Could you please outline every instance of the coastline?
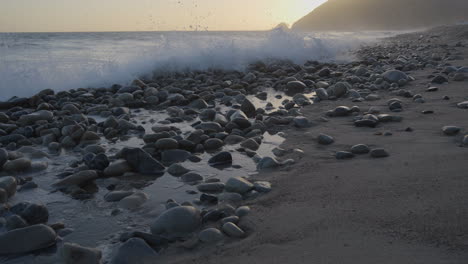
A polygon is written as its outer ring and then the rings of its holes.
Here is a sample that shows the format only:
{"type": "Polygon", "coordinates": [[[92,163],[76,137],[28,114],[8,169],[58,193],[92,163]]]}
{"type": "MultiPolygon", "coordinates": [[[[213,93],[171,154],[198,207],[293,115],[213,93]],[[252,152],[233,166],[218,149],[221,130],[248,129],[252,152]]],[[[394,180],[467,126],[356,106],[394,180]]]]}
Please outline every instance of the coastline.
{"type": "MultiPolygon", "coordinates": [[[[302,114],[316,124],[308,129],[288,129],[286,139],[282,146],[286,150],[298,148],[304,151],[304,157],[288,156],[299,160],[296,165],[276,171],[261,172],[253,178],[272,182],[273,192],[249,204],[253,211],[244,224],[255,231],[242,241],[233,241],[215,248],[206,247],[197,252],[178,252],[163,259],[164,263],[406,263],[464,263],[468,257],[468,226],[465,221],[468,216],[468,196],[465,188],[468,183],[464,170],[468,150],[461,145],[463,133],[455,137],[444,135],[441,130],[442,126],[455,125],[467,129],[466,110],[458,108],[457,104],[467,99],[466,94],[467,82],[451,82],[441,85],[431,83],[429,77],[440,70],[431,68],[409,72],[416,80],[401,88],[424,96],[425,103],[416,103],[410,98],[402,98],[384,91],[379,91],[380,100],[355,103],[348,99],[335,101],[324,101],[302,108],[302,114]],[[375,106],[384,113],[390,113],[386,101],[395,97],[402,99],[405,109],[397,115],[404,117],[402,122],[381,124],[376,128],[355,128],[351,117],[335,117],[326,122],[322,119],[327,111],[341,105],[351,106],[357,105],[364,111],[375,106]],[[333,157],[336,151],[347,150],[355,144],[367,144],[372,147],[384,147],[391,155],[384,159],[375,159],[365,155],[342,161],[333,157]],[[317,143],[317,136],[321,133],[333,136],[336,142],[328,147],[317,143]],[[428,87],[439,87],[437,92],[427,92],[428,87]],[[422,114],[429,109],[435,114],[422,114]],[[451,100],[442,100],[447,95],[451,100]],[[385,137],[385,131],[392,134],[385,137]],[[411,132],[406,131],[410,126],[411,132]]],[[[455,44],[461,35],[449,29],[446,36],[441,37],[438,45],[455,44]]],[[[450,61],[451,65],[464,66],[468,64],[468,47],[459,47],[463,59],[450,61]]],[[[407,34],[390,39],[395,40],[413,41],[417,34],[429,36],[433,31],[407,34]]]]}
{"type": "MultiPolygon", "coordinates": [[[[136,240],[155,261],[165,263],[461,263],[468,258],[468,195],[465,190],[468,183],[463,170],[468,153],[464,136],[468,129],[466,110],[456,105],[467,100],[465,93],[468,75],[461,66],[468,66],[468,25],[400,35],[357,51],[360,61],[342,64],[309,62],[305,67],[284,62],[271,65],[255,64],[246,72],[198,72],[184,79],[180,76],[149,80],[136,80],[133,86],[104,89],[80,89],[58,93],[59,98],[50,90],[18,102],[0,103],[0,108],[9,108],[1,128],[11,134],[1,136],[3,146],[8,150],[2,175],[12,174],[20,187],[34,181],[52,197],[69,197],[73,206],[89,206],[80,200],[96,202],[101,215],[93,215],[89,220],[109,219],[108,231],[93,227],[97,233],[113,232],[104,239],[97,235],[92,242],[86,242],[86,232],[78,229],[54,242],[62,250],[62,242],[81,242],[92,248],[81,249],[70,244],[71,252],[83,250],[93,260],[99,258],[95,246],[105,247],[103,259],[120,264],[118,256],[141,256],[121,246],[136,240]],[[179,207],[189,208],[195,223],[188,237],[171,239],[172,233],[159,233],[153,222],[166,212],[179,207]],[[150,184],[156,185],[160,174],[170,170],[183,170],[171,184],[185,193],[181,200],[155,201],[147,196],[162,190],[144,189],[150,184]],[[266,133],[286,133],[286,141],[270,156],[258,150],[259,146],[276,147],[266,140],[266,133]],[[237,225],[243,233],[238,237],[226,231],[219,221],[223,221],[226,216],[239,215],[237,225]],[[212,243],[199,241],[199,230],[216,227],[221,237],[212,243]],[[228,181],[235,176],[246,177],[248,190],[227,189],[228,181]],[[67,164],[36,162],[34,156],[58,157],[65,154],[67,164]],[[127,203],[99,204],[111,192],[127,203]],[[349,153],[355,144],[366,144],[371,154],[349,153]],[[252,184],[265,181],[272,184],[272,192],[259,195],[261,188],[252,184]],[[282,94],[267,94],[263,84],[269,84],[282,94]],[[257,164],[260,173],[248,176],[250,163],[257,164]],[[228,171],[209,169],[215,162],[229,167],[228,171]],[[33,126],[30,138],[17,136],[16,128],[25,133],[33,126]],[[443,126],[458,126],[458,132],[442,132],[443,126]],[[219,190],[215,194],[199,189],[201,185],[219,190]],[[194,168],[182,168],[190,162],[203,164],[194,168]],[[57,177],[50,183],[51,166],[57,177]],[[238,157],[250,160],[249,164],[239,163],[238,157]],[[29,168],[25,175],[22,166],[26,163],[29,168]],[[204,219],[211,213],[214,221],[204,219]],[[66,103],[67,98],[73,100],[73,104],[66,103]],[[172,82],[186,86],[172,86],[172,82]],[[101,119],[87,118],[98,115],[101,119]]],[[[69,223],[50,222],[46,232],[60,235],[69,223]]],[[[49,209],[54,222],[63,209],[54,201],[41,207],[49,209]]],[[[46,254],[45,259],[34,259],[26,263],[50,263],[59,256],[46,254]]],[[[5,204],[2,211],[3,226],[7,226],[11,208],[5,204]]],[[[6,197],[15,203],[23,193],[13,194],[6,197]]],[[[0,243],[5,243],[2,233],[0,243]]]]}

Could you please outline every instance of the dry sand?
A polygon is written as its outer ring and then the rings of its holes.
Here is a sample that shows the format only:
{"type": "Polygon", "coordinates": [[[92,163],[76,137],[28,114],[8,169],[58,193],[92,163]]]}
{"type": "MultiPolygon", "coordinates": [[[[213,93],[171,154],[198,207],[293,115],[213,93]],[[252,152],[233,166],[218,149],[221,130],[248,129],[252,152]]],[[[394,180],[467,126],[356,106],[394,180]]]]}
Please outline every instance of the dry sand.
{"type": "MultiPolygon", "coordinates": [[[[243,225],[253,230],[246,239],[229,241],[220,246],[209,246],[189,252],[185,251],[176,252],[177,257],[169,253],[160,263],[336,263],[380,263],[417,264],[468,263],[468,148],[460,147],[460,139],[463,133],[456,137],[444,136],[440,129],[446,125],[456,125],[468,132],[468,111],[457,108],[455,104],[468,99],[468,82],[454,82],[439,86],[439,92],[426,92],[430,70],[412,72],[416,80],[404,88],[423,95],[426,100],[424,104],[413,103],[411,98],[397,97],[404,102],[404,111],[396,114],[404,117],[403,122],[384,124],[374,129],[354,127],[351,117],[331,118],[329,122],[322,122],[318,120],[328,110],[340,105],[353,106],[350,101],[326,101],[306,107],[303,111],[305,117],[316,121],[314,126],[306,130],[291,129],[287,131],[288,137],[282,148],[288,149],[301,148],[305,154],[291,168],[262,173],[254,178],[273,182],[274,189],[271,193],[250,204],[253,210],[243,225]],[[334,153],[359,143],[385,148],[392,156],[381,159],[374,159],[366,155],[349,160],[335,160],[334,153]],[[329,146],[319,146],[314,138],[321,132],[335,137],[336,142],[329,146]],[[435,114],[423,115],[422,110],[434,110],[435,114]],[[389,131],[394,135],[384,136],[375,133],[389,131]],[[410,126],[414,132],[403,131],[410,126]],[[451,100],[441,100],[447,94],[451,100]]],[[[386,100],[395,97],[381,92],[382,100],[356,104],[364,111],[371,106],[380,107],[383,113],[389,113],[386,100]]],[[[453,65],[468,65],[468,61],[454,61],[453,65]]],[[[468,49],[464,48],[464,57],[468,59],[468,49]]]]}

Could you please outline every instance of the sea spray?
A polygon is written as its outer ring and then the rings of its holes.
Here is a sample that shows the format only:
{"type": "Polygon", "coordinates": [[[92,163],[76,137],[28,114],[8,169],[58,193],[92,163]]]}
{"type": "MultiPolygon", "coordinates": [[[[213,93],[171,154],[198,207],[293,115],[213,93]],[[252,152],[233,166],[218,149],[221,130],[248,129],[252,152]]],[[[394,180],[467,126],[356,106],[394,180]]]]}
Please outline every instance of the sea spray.
{"type": "Polygon", "coordinates": [[[376,34],[358,35],[349,33],[317,34],[295,33],[283,28],[279,28],[265,32],[118,32],[96,33],[0,33],[0,100],[5,100],[13,96],[30,96],[44,89],[64,90],[85,87],[97,87],[108,86],[116,83],[125,84],[137,77],[157,71],[178,71],[190,69],[199,69],[216,68],[242,70],[251,62],[258,60],[273,59],[287,59],[300,64],[308,60],[330,61],[335,60],[346,60],[347,51],[365,42],[376,38],[376,34]]]}

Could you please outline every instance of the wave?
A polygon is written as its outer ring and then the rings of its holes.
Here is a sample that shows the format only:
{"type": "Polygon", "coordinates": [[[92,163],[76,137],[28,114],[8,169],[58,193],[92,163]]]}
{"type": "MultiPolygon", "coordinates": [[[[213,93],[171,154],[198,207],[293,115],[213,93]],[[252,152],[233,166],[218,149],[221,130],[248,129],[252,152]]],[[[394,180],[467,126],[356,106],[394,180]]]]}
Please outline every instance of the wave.
{"type": "Polygon", "coordinates": [[[140,76],[160,71],[202,70],[212,68],[243,70],[251,62],[269,59],[284,59],[299,63],[309,60],[329,61],[350,59],[348,51],[357,47],[361,44],[375,39],[375,35],[348,33],[311,34],[293,32],[283,28],[278,28],[268,32],[124,32],[102,33],[59,33],[42,35],[38,33],[32,34],[0,34],[0,99],[4,100],[14,96],[30,96],[44,89],[63,90],[84,87],[106,87],[116,83],[125,84],[140,76]]]}

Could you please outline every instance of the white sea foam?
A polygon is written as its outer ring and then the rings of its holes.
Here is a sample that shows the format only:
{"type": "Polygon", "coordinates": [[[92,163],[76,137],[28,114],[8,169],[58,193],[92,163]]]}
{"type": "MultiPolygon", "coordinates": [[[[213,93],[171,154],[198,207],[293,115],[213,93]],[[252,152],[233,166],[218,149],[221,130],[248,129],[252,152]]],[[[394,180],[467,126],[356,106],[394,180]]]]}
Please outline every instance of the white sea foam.
{"type": "Polygon", "coordinates": [[[126,32],[104,33],[46,33],[0,34],[0,101],[15,96],[29,96],[43,89],[63,90],[84,87],[95,87],[108,86],[115,83],[124,84],[139,76],[160,70],[171,71],[190,69],[220,68],[241,70],[252,61],[271,58],[288,59],[301,64],[307,60],[337,60],[347,59],[346,55],[348,51],[365,42],[375,39],[375,34],[322,34],[312,34],[296,33],[280,29],[267,32],[126,32]]]}

